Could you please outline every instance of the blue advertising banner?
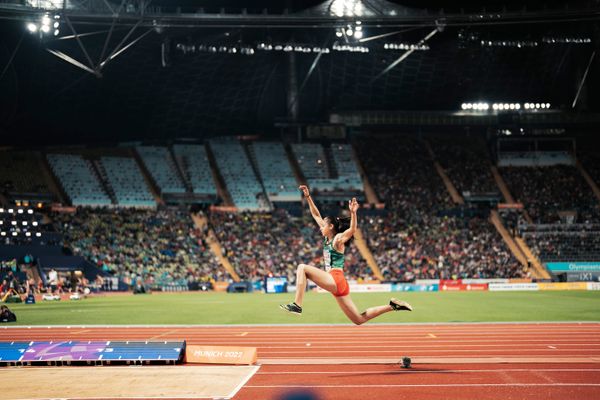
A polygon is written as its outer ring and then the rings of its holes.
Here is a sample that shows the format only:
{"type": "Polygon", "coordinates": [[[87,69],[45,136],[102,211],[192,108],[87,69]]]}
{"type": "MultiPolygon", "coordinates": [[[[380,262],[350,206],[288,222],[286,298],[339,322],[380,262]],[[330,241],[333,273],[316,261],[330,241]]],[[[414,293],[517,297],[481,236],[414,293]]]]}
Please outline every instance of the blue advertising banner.
{"type": "Polygon", "coordinates": [[[549,262],[545,264],[550,272],[600,272],[600,262],[549,262]]]}
{"type": "Polygon", "coordinates": [[[406,284],[398,283],[396,284],[392,284],[391,291],[406,292],[408,291],[413,292],[431,292],[439,290],[439,284],[431,284],[427,285],[423,284],[406,284]]]}

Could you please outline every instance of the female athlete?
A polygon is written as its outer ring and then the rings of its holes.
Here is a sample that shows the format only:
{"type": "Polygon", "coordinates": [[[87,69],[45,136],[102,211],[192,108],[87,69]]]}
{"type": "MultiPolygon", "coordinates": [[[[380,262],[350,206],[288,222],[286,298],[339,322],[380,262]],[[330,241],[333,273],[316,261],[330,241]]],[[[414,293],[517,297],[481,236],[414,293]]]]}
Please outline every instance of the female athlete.
{"type": "Polygon", "coordinates": [[[297,269],[296,289],[295,302],[279,306],[286,311],[294,314],[301,315],[304,295],[308,279],[312,280],[318,286],[334,295],[341,309],[352,322],[358,325],[362,324],[386,312],[403,310],[412,311],[412,307],[406,302],[392,298],[388,305],[372,307],[360,314],[349,295],[349,286],[344,276],[343,270],[344,266],[344,254],[346,243],[352,239],[357,227],[357,212],[359,205],[355,197],[349,202],[350,218],[350,226],[345,228],[343,219],[330,217],[322,218],[316,206],[311,197],[307,186],[303,185],[299,187],[308,202],[311,214],[319,226],[323,236],[324,258],[325,271],[307,264],[300,264],[297,269]]]}

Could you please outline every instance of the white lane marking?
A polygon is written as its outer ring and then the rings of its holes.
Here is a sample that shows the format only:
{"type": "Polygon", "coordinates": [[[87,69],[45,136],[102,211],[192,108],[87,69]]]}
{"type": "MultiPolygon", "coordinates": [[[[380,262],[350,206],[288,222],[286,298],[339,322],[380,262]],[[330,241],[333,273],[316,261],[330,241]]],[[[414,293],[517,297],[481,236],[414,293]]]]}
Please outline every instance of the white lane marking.
{"type": "Polygon", "coordinates": [[[432,371],[406,370],[379,370],[375,371],[371,370],[358,371],[354,370],[340,371],[292,371],[262,372],[258,372],[257,375],[279,375],[312,374],[375,374],[375,375],[393,372],[400,374],[410,373],[411,374],[437,374],[441,372],[448,373],[461,373],[502,372],[577,372],[577,373],[590,371],[591,372],[600,372],[600,369],[553,369],[550,368],[546,369],[463,369],[449,370],[443,369],[432,371]]]}
{"type": "Polygon", "coordinates": [[[260,368],[260,366],[256,366],[250,370],[248,374],[240,383],[236,388],[234,388],[227,398],[231,399],[232,398],[236,395],[239,390],[250,380],[253,375],[257,373],[260,368]]]}
{"type": "Polygon", "coordinates": [[[412,384],[364,385],[248,385],[243,388],[391,388],[414,387],[438,387],[442,388],[447,387],[558,387],[562,386],[567,387],[600,387],[600,383],[503,383],[499,384],[493,383],[483,383],[479,384],[412,384]]]}

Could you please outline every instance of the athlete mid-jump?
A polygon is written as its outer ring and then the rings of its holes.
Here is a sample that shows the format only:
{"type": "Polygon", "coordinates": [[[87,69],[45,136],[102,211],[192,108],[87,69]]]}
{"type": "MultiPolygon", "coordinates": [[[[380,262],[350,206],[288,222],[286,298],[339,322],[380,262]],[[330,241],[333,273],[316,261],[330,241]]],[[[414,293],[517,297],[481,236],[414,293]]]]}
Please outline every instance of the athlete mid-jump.
{"type": "Polygon", "coordinates": [[[334,295],[341,309],[352,322],[358,325],[362,324],[386,312],[403,310],[412,311],[412,307],[406,302],[392,298],[388,305],[372,307],[360,313],[349,295],[349,286],[344,276],[344,252],[347,243],[352,240],[357,227],[357,212],[359,205],[355,197],[349,202],[350,218],[325,217],[323,219],[311,197],[307,186],[303,185],[299,187],[308,202],[311,214],[317,223],[324,238],[323,243],[324,252],[323,252],[325,271],[313,266],[305,264],[300,264],[297,269],[296,289],[295,302],[285,305],[279,305],[282,309],[295,314],[301,314],[304,295],[308,278],[318,286],[334,295]]]}

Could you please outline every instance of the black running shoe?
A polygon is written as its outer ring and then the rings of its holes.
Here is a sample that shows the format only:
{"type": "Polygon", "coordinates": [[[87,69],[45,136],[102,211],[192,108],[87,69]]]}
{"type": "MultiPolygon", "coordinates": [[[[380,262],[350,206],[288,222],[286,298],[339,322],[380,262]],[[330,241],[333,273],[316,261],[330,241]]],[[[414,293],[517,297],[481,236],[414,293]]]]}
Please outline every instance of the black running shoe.
{"type": "Polygon", "coordinates": [[[290,313],[297,315],[301,315],[302,311],[302,307],[299,306],[294,302],[286,305],[280,305],[280,308],[290,313]]]}
{"type": "Polygon", "coordinates": [[[412,311],[412,306],[408,303],[404,301],[398,300],[394,298],[393,297],[390,301],[389,305],[393,308],[394,311],[412,311]]]}

